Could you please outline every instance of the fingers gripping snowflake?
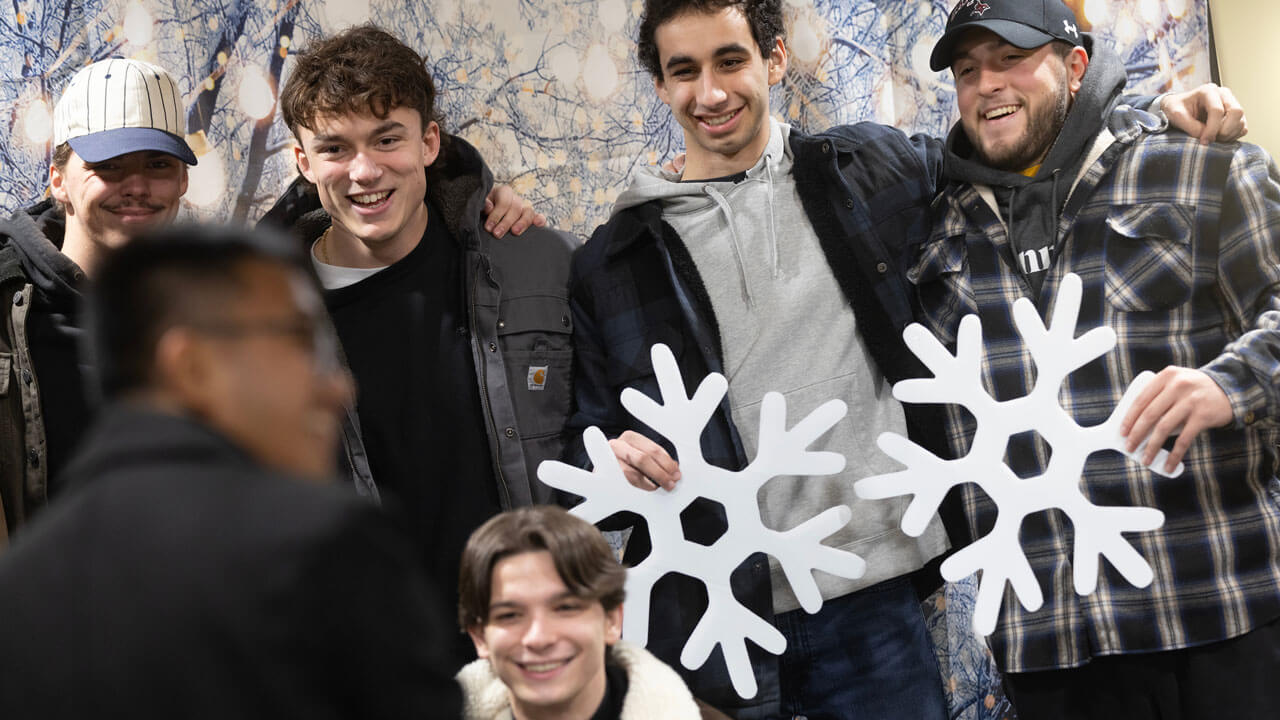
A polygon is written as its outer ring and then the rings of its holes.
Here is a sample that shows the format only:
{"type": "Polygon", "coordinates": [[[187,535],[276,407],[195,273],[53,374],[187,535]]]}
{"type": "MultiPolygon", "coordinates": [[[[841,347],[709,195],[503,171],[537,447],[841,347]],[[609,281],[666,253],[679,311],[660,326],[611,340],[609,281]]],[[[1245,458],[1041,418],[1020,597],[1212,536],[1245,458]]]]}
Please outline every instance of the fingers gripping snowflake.
{"type": "Polygon", "coordinates": [[[626,587],[628,606],[624,619],[624,637],[643,642],[648,636],[650,591],[657,580],[671,571],[702,581],[707,588],[708,608],[683,648],[680,662],[689,669],[701,667],[719,644],[736,692],[746,699],[758,692],[747,652],[746,639],[776,655],[786,649],[785,637],[770,623],[736,601],[729,583],[730,574],[753,552],[764,552],[776,558],[802,607],[812,614],[822,607],[822,599],[812,573],[815,569],[852,580],[864,574],[865,562],[855,554],[822,545],[821,541],[843,527],[852,515],[847,506],[834,506],[788,531],[776,531],[763,525],[757,499],[759,489],[774,476],[826,476],[842,471],[846,460],[838,453],[806,449],[847,414],[845,403],[835,399],[822,405],[788,430],[784,396],[771,392],[762,399],[758,455],[746,468],[733,472],[710,464],[702,457],[699,437],[727,393],[727,380],[717,373],[704,378],[692,396],[688,396],[675,359],[665,344],[652,347],[651,354],[662,403],[630,388],[622,393],[621,402],[631,414],[672,441],[682,474],[674,490],[644,491],[628,484],[602,432],[593,426],[584,433],[584,442],[594,469],[589,471],[556,462],[542,462],[537,476],[548,485],[586,498],[571,512],[593,523],[621,511],[637,512],[647,520],[653,550],[646,559],[629,570],[626,587]],[[685,539],[679,515],[699,497],[715,501],[725,509],[728,530],[709,547],[685,539]]]}
{"type": "MultiPolygon", "coordinates": [[[[1163,512],[1147,507],[1100,507],[1090,502],[1080,490],[1081,473],[1090,454],[1113,449],[1140,463],[1144,447],[1127,454],[1119,426],[1130,405],[1154,375],[1146,371],[1134,379],[1106,422],[1082,428],[1058,402],[1058,393],[1068,375],[1113,348],[1117,339],[1112,328],[1095,328],[1075,338],[1082,291],[1079,277],[1068,274],[1060,287],[1049,328],[1045,327],[1030,300],[1020,298],[1014,305],[1014,324],[1033,358],[1037,373],[1034,388],[1023,397],[998,402],[982,389],[982,329],[977,315],[966,316],[960,323],[954,356],[920,324],[908,327],[903,336],[908,346],[935,377],[902,381],[893,387],[895,398],[907,403],[948,403],[962,406],[976,418],[976,430],[967,456],[945,461],[898,434],[884,433],[876,440],[883,451],[906,466],[906,470],[865,478],[854,486],[859,497],[875,499],[914,495],[901,523],[905,533],[918,537],[950,488],[969,482],[979,485],[999,508],[995,525],[989,533],[951,556],[940,568],[945,579],[954,581],[981,570],[973,627],[984,636],[994,631],[1007,581],[1023,607],[1032,612],[1043,604],[1043,594],[1019,542],[1019,530],[1025,516],[1057,507],[1069,517],[1074,528],[1073,583],[1078,595],[1095,591],[1100,557],[1104,557],[1130,584],[1145,588],[1153,579],[1152,569],[1121,533],[1154,530],[1163,524],[1163,512]],[[1010,436],[1036,430],[1053,449],[1044,474],[1031,478],[1019,479],[1003,460],[1010,436]]],[[[1170,474],[1162,471],[1167,455],[1162,449],[1148,468],[1161,475],[1178,476],[1183,468],[1181,464],[1170,474]]]]}

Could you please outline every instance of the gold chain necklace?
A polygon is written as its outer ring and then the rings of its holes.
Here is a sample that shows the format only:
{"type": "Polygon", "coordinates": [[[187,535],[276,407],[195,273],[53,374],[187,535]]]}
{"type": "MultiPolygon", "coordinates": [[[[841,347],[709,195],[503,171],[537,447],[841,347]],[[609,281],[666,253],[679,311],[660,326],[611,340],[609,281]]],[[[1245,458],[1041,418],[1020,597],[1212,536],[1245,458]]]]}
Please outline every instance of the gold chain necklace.
{"type": "Polygon", "coordinates": [[[327,243],[332,229],[332,225],[324,231],[320,237],[316,245],[317,252],[320,262],[326,265],[331,265],[327,251],[327,243]]]}

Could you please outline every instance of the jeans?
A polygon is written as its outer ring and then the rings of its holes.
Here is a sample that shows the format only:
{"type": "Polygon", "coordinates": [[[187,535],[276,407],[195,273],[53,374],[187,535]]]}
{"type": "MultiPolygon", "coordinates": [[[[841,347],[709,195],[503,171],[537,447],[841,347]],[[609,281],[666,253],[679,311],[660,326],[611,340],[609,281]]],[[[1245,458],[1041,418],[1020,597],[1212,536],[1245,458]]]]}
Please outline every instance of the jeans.
{"type": "Polygon", "coordinates": [[[774,623],[787,639],[788,646],[779,661],[783,718],[870,720],[946,720],[946,707],[939,668],[914,589],[908,578],[898,577],[824,603],[820,611],[812,616],[800,609],[777,615],[774,623]]]}

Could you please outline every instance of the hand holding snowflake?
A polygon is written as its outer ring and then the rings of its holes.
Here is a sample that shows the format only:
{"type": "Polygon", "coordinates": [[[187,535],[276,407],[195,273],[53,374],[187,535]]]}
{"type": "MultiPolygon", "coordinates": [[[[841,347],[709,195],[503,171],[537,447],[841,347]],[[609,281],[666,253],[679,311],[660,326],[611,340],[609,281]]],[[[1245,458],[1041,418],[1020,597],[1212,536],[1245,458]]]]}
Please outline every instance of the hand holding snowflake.
{"type": "Polygon", "coordinates": [[[628,484],[603,432],[593,426],[584,433],[584,442],[594,469],[589,471],[551,460],[540,465],[537,476],[548,485],[586,498],[570,512],[594,523],[621,511],[639,512],[647,521],[653,550],[647,558],[628,571],[623,635],[634,642],[647,642],[650,593],[655,581],[672,571],[703,581],[707,588],[708,608],[682,650],[681,663],[690,670],[703,666],[716,645],[720,645],[735,689],[744,698],[753,697],[758,690],[747,652],[746,639],[776,655],[785,651],[786,639],[772,624],[750,611],[733,597],[729,576],[752,552],[764,552],[776,558],[802,607],[812,614],[822,607],[822,598],[811,573],[816,569],[852,580],[864,574],[865,562],[855,554],[822,545],[821,541],[843,527],[852,515],[847,506],[834,506],[789,531],[779,532],[763,526],[757,499],[759,488],[775,476],[818,476],[839,473],[845,466],[842,454],[806,449],[845,415],[847,406],[839,400],[828,401],[787,431],[785,399],[778,393],[768,393],[762,400],[758,456],[744,469],[736,472],[713,466],[702,457],[699,438],[727,392],[727,380],[718,373],[705,378],[691,397],[687,395],[675,358],[664,344],[653,345],[651,356],[662,399],[661,404],[633,389],[624,390],[620,401],[631,414],[673,442],[682,477],[673,490],[641,490],[628,484]],[[727,531],[709,547],[685,539],[679,515],[697,498],[707,498],[724,506],[727,531]]]}
{"type": "MultiPolygon", "coordinates": [[[[954,356],[920,325],[911,325],[903,334],[908,347],[934,374],[933,378],[906,380],[894,385],[894,396],[905,403],[954,403],[967,409],[978,421],[969,454],[956,460],[943,460],[898,434],[884,433],[876,441],[885,453],[907,466],[907,470],[865,478],[854,486],[859,497],[876,499],[914,494],[902,521],[903,532],[918,537],[950,488],[969,482],[979,485],[999,508],[992,532],[952,555],[941,567],[942,576],[951,582],[981,570],[974,617],[974,629],[984,636],[994,631],[1007,580],[1025,609],[1035,611],[1044,603],[1041,589],[1019,544],[1019,532],[1024,516],[1058,507],[1069,517],[1074,528],[1073,581],[1077,594],[1088,595],[1096,589],[1099,557],[1105,557],[1128,582],[1144,588],[1154,579],[1150,566],[1121,533],[1153,530],[1163,525],[1163,512],[1147,507],[1100,507],[1089,502],[1078,487],[1085,462],[1092,453],[1110,448],[1140,463],[1144,445],[1128,454],[1118,427],[1132,402],[1154,375],[1147,371],[1135,378],[1106,422],[1092,427],[1080,427],[1058,403],[1058,393],[1067,375],[1109,351],[1117,343],[1113,329],[1101,326],[1075,338],[1082,291],[1079,276],[1068,274],[1062,283],[1048,330],[1028,298],[1014,303],[1014,322],[1035,363],[1038,377],[1030,394],[1000,403],[982,389],[982,329],[977,315],[965,316],[960,323],[954,356]],[[1002,461],[1010,436],[1035,429],[1052,446],[1052,456],[1043,475],[1020,480],[1002,461]]],[[[1171,474],[1162,471],[1168,453],[1161,449],[1148,469],[1173,478],[1183,471],[1180,463],[1171,474]]]]}

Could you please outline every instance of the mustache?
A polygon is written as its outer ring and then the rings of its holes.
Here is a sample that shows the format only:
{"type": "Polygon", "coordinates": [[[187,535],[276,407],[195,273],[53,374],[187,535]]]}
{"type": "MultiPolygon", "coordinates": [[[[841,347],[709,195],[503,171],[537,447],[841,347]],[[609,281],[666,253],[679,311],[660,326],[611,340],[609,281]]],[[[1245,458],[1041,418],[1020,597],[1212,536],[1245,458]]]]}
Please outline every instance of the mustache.
{"type": "Polygon", "coordinates": [[[154,212],[159,212],[166,208],[165,204],[143,201],[130,200],[121,202],[102,205],[103,209],[112,212],[127,209],[139,209],[154,212]]]}

